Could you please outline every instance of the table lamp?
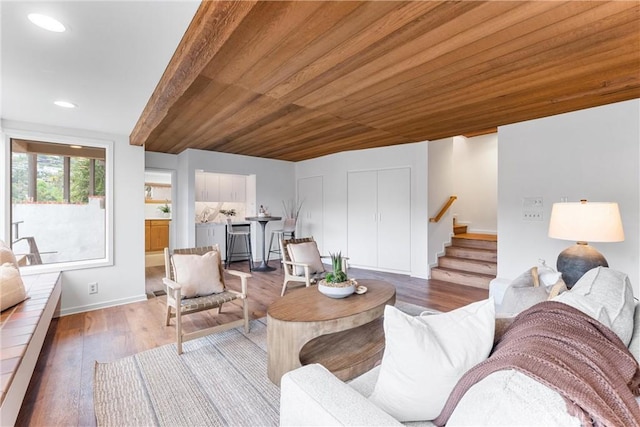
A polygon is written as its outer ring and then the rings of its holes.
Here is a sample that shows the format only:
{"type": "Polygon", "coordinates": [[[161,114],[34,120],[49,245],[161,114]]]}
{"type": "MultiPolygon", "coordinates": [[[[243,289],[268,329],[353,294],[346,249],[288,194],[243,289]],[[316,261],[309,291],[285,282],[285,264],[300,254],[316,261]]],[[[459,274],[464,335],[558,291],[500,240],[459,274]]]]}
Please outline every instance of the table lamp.
{"type": "Polygon", "coordinates": [[[619,242],[624,240],[624,234],[618,204],[614,203],[593,203],[583,200],[575,203],[553,203],[548,234],[551,238],[576,241],[577,243],[561,252],[557,260],[557,268],[568,288],[572,287],[582,275],[591,269],[600,266],[608,267],[608,263],[602,254],[586,242],[619,242]]]}

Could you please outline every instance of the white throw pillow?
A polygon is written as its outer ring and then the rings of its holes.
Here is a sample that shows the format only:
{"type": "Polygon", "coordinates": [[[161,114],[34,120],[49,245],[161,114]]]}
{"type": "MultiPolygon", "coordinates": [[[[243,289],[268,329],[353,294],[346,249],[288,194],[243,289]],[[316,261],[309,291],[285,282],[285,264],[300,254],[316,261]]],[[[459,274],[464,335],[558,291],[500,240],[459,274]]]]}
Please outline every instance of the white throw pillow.
{"type": "Polygon", "coordinates": [[[174,281],[181,285],[181,291],[183,298],[191,298],[199,296],[204,296],[224,291],[224,285],[222,281],[219,268],[220,256],[217,251],[211,251],[202,255],[190,254],[174,254],[171,259],[174,267],[174,281]]]}
{"type": "Polygon", "coordinates": [[[19,268],[14,254],[11,249],[4,241],[0,240],[0,265],[7,263],[11,263],[14,267],[19,268]]]}
{"type": "Polygon", "coordinates": [[[584,274],[569,291],[563,293],[552,299],[571,306],[596,319],[615,332],[625,345],[628,346],[633,332],[634,313],[635,305],[631,283],[627,275],[621,272],[606,267],[597,267],[584,274]]]}
{"type": "MultiPolygon", "coordinates": [[[[300,263],[309,265],[310,274],[320,273],[325,271],[321,259],[316,242],[311,242],[293,243],[287,245],[287,250],[292,262],[300,263]]],[[[298,276],[304,276],[304,268],[299,266],[294,266],[294,274],[298,276]]]]}
{"type": "Polygon", "coordinates": [[[11,263],[8,262],[0,265],[0,312],[21,302],[27,298],[25,288],[18,269],[11,263]]]}
{"type": "Polygon", "coordinates": [[[431,420],[439,415],[450,393],[458,381],[466,371],[487,358],[493,345],[495,321],[494,299],[490,298],[446,313],[412,317],[391,306],[386,306],[384,315],[385,347],[378,380],[370,399],[379,407],[401,422],[431,420]]]}

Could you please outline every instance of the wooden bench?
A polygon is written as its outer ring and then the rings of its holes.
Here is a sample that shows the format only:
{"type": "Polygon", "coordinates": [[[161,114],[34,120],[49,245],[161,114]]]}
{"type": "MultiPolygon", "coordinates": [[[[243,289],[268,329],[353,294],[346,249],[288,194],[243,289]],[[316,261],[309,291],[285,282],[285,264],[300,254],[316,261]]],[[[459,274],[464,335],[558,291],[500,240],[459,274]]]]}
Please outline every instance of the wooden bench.
{"type": "Polygon", "coordinates": [[[61,291],[61,273],[46,273],[48,274],[26,275],[22,277],[30,298],[13,307],[2,312],[0,319],[0,363],[1,385],[0,408],[0,425],[14,425],[39,356],[52,318],[58,316],[61,291]]]}

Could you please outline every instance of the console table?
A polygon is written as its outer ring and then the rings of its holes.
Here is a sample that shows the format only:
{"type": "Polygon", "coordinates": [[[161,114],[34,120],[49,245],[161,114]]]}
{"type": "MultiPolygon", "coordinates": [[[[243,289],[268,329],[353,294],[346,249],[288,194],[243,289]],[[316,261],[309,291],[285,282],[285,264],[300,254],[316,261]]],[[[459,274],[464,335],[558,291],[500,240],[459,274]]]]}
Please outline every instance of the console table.
{"type": "Polygon", "coordinates": [[[384,334],[382,324],[382,317],[385,305],[395,303],[395,287],[388,283],[376,280],[359,280],[359,284],[368,287],[367,293],[360,295],[355,294],[343,299],[333,299],[321,294],[315,286],[298,289],[289,293],[269,306],[267,313],[268,378],[278,386],[282,375],[305,364],[320,363],[342,380],[346,380],[356,377],[369,370],[381,359],[384,348],[384,334]]]}

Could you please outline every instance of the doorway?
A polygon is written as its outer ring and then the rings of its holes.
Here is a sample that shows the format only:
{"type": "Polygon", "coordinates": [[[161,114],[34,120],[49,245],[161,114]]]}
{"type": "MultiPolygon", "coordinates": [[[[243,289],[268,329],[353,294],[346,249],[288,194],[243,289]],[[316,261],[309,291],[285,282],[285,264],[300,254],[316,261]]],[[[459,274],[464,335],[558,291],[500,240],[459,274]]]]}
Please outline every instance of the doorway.
{"type": "Polygon", "coordinates": [[[145,267],[146,293],[148,297],[154,297],[165,293],[162,281],[164,274],[164,247],[171,247],[175,228],[173,224],[174,216],[175,193],[173,184],[175,172],[166,170],[146,169],[145,173],[144,196],[145,210],[145,267]]]}

